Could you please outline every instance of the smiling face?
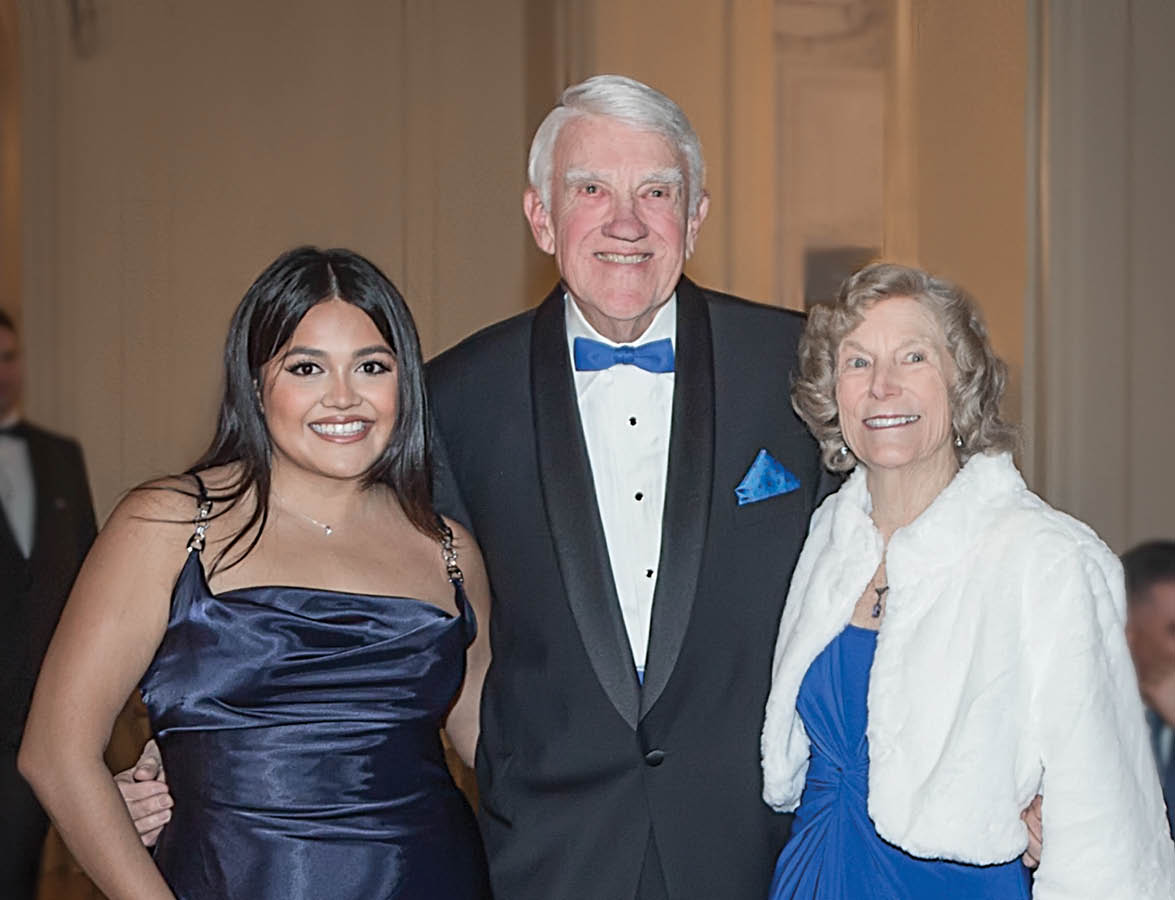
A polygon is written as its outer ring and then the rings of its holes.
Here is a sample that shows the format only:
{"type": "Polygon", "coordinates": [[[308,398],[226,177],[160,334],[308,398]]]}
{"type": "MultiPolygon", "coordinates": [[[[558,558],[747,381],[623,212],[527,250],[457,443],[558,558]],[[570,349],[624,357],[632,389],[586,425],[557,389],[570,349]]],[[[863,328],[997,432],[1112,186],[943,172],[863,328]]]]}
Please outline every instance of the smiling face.
{"type": "Polygon", "coordinates": [[[957,465],[952,444],[952,421],[949,394],[955,369],[940,326],[933,314],[917,301],[905,297],[883,299],[866,310],[862,322],[843,339],[838,350],[836,396],[842,432],[851,451],[868,470],[927,468],[931,471],[950,471],[957,465]]]}
{"type": "Polygon", "coordinates": [[[302,470],[340,479],[360,478],[381,456],[394,431],[397,410],[398,386],[396,356],[369,316],[359,308],[336,298],[315,305],[299,322],[289,342],[262,369],[261,396],[266,424],[273,447],[275,466],[289,463],[302,470]]]}
{"type": "Polygon", "coordinates": [[[553,254],[567,290],[588,321],[600,333],[621,343],[639,338],[674,291],[708,208],[708,198],[703,195],[693,216],[688,213],[687,166],[668,140],[656,133],[636,129],[614,118],[580,115],[562,127],[555,146],[549,210],[533,187],[527,190],[523,204],[537,244],[545,252],[553,254]]]}

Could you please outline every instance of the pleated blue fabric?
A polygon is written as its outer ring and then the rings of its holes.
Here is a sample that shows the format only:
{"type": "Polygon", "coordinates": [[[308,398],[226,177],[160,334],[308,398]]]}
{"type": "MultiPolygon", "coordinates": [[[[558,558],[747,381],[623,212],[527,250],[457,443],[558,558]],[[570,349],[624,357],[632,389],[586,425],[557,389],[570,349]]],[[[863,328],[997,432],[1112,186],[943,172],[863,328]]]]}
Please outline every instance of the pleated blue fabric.
{"type": "Polygon", "coordinates": [[[778,859],[769,896],[773,900],[1014,900],[1030,898],[1028,872],[1018,860],[994,866],[973,866],[948,861],[917,859],[879,837],[867,811],[869,759],[866,734],[868,681],[876,644],[876,632],[849,624],[817,657],[806,672],[797,697],[797,708],[812,744],[806,781],[790,839],[778,859]]]}

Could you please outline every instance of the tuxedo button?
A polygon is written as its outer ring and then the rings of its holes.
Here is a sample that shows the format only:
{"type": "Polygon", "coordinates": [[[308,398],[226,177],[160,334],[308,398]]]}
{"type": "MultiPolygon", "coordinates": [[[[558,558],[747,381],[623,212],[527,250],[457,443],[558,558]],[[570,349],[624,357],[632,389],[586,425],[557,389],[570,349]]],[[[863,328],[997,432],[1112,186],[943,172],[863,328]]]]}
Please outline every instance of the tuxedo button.
{"type": "Polygon", "coordinates": [[[644,758],[647,765],[651,767],[657,767],[662,763],[666,755],[664,751],[659,749],[654,749],[647,752],[644,758]]]}

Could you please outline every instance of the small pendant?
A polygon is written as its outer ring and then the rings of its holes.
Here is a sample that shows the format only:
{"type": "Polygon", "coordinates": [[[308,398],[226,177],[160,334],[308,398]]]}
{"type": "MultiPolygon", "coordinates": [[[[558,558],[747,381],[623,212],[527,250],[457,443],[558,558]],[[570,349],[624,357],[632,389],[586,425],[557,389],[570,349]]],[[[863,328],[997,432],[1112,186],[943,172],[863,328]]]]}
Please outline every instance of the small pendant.
{"type": "Polygon", "coordinates": [[[875,587],[874,590],[877,595],[877,599],[872,608],[871,613],[873,618],[880,618],[882,611],[882,599],[889,589],[888,585],[887,586],[875,587]]]}
{"type": "Polygon", "coordinates": [[[329,525],[324,525],[322,526],[326,536],[330,537],[333,533],[333,528],[329,525]]]}

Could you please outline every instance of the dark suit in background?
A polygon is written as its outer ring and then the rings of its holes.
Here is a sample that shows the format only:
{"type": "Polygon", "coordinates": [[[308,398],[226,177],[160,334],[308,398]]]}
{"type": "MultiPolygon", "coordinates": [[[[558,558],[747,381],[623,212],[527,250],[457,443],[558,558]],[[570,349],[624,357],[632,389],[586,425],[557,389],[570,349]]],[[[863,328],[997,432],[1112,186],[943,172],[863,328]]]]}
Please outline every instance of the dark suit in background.
{"type": "Polygon", "coordinates": [[[789,388],[802,316],[699,289],[684,277],[677,286],[676,370],[660,561],[644,685],[638,683],[615,591],[580,421],[566,339],[561,286],[540,307],[478,333],[429,364],[429,390],[438,429],[439,505],[470,526],[483,550],[495,601],[491,627],[494,658],[485,686],[477,764],[485,838],[496,896],[504,900],[657,896],[706,900],[762,900],[790,820],[771,813],[761,800],[759,736],[778,619],[811,511],[831,485],[819,462],[817,445],[790,407],[789,388]],[[800,489],[739,508],[734,489],[764,447],[799,478],[800,489]]]}
{"type": "Polygon", "coordinates": [[[18,436],[26,442],[33,475],[35,500],[34,536],[29,558],[24,556],[5,515],[0,515],[0,606],[3,610],[4,626],[0,649],[0,820],[4,821],[0,841],[0,895],[7,900],[34,896],[40,854],[48,819],[16,769],[16,756],[39,667],[78,569],[95,536],[96,523],[81,452],[76,442],[26,424],[18,427],[18,436]]]}

